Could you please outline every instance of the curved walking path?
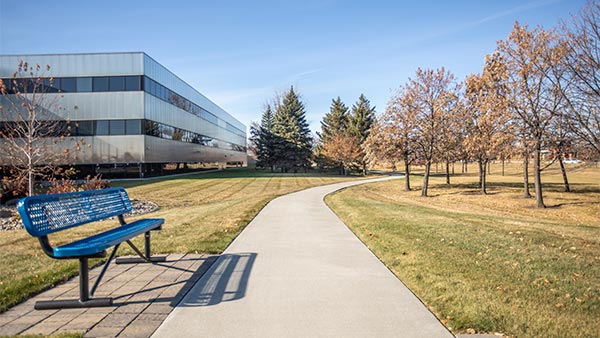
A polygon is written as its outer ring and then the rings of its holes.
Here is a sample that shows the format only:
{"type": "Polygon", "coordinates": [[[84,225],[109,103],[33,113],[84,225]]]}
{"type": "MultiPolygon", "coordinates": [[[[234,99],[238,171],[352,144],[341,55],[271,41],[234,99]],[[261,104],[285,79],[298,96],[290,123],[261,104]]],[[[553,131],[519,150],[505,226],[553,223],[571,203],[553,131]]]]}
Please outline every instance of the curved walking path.
{"type": "Polygon", "coordinates": [[[312,188],[280,197],[270,202],[235,240],[195,285],[156,331],[152,337],[412,337],[453,337],[434,316],[368,249],[323,202],[324,195],[349,186],[385,179],[348,182],[312,188]]]}

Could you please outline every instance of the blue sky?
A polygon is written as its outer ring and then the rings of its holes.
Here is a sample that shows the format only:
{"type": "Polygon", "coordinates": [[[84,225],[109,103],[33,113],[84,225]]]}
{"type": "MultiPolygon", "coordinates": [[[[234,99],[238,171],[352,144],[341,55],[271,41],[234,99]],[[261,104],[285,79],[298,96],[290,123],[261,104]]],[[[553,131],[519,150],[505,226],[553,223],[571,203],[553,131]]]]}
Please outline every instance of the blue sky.
{"type": "Polygon", "coordinates": [[[287,89],[292,85],[300,92],[307,109],[307,117],[314,132],[320,128],[320,121],[329,108],[332,98],[339,96],[350,107],[363,92],[380,113],[395,89],[406,82],[414,73],[417,67],[428,68],[446,67],[461,81],[467,74],[480,71],[484,56],[495,49],[496,41],[507,37],[515,21],[547,27],[556,26],[561,19],[567,19],[585,4],[584,0],[493,1],[489,0],[455,1],[348,1],[326,0],[280,1],[123,1],[44,1],[0,0],[0,54],[144,51],[248,126],[250,122],[259,120],[265,103],[277,93],[287,89]]]}

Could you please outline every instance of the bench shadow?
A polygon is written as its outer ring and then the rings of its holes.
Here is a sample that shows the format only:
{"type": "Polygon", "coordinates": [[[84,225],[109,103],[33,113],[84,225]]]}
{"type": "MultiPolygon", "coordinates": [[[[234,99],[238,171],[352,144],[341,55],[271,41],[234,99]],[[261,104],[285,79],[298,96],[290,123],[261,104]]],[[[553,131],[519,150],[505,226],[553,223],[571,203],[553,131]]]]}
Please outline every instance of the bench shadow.
{"type": "Polygon", "coordinates": [[[194,271],[162,263],[153,263],[168,269],[173,269],[193,274],[185,280],[173,282],[168,282],[152,287],[114,297],[114,305],[118,307],[128,305],[138,304],[159,303],[167,304],[173,308],[177,306],[206,306],[215,305],[225,301],[231,301],[244,298],[251,270],[257,255],[256,253],[241,253],[239,254],[226,254],[205,258],[183,259],[184,260],[204,260],[203,264],[194,271]],[[135,300],[127,299],[134,295],[138,297],[160,290],[166,290],[169,286],[182,285],[174,297],[149,297],[149,299],[135,300]],[[189,292],[191,297],[182,302],[189,292]]]}
{"type": "Polygon", "coordinates": [[[209,306],[218,304],[222,302],[234,301],[242,298],[245,296],[250,275],[253,266],[257,255],[256,253],[240,253],[236,254],[225,254],[220,256],[217,260],[194,286],[179,305],[187,307],[204,306],[209,306]]]}

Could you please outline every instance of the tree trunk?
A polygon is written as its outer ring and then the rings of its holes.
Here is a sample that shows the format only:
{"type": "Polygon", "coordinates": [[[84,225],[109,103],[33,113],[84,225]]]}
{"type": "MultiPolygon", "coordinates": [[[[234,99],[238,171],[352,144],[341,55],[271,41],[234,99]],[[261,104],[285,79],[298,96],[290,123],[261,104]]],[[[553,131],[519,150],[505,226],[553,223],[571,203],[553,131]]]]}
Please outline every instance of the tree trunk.
{"type": "Polygon", "coordinates": [[[464,174],[465,172],[465,162],[467,161],[461,161],[461,173],[464,174]]]}
{"type": "Polygon", "coordinates": [[[559,154],[559,158],[558,158],[560,166],[563,179],[564,182],[565,192],[570,192],[570,186],[569,184],[565,166],[564,167],[563,159],[563,155],[561,154],[559,154]]]}
{"type": "Polygon", "coordinates": [[[29,170],[28,173],[28,196],[32,196],[34,195],[33,188],[34,178],[32,170],[29,170]]]}
{"type": "Polygon", "coordinates": [[[410,166],[409,162],[405,160],[404,162],[405,164],[405,191],[411,191],[410,182],[410,166]]]}
{"type": "MultiPolygon", "coordinates": [[[[33,196],[34,194],[33,188],[34,184],[33,165],[32,161],[31,156],[28,156],[28,196],[33,196]]],[[[29,146],[29,149],[31,149],[31,146],[29,146]]],[[[28,143],[31,144],[31,142],[28,143]]]]}
{"type": "Polygon", "coordinates": [[[481,172],[483,163],[482,159],[478,159],[479,176],[478,187],[480,190],[482,186],[482,177],[483,179],[481,172]]]}
{"type": "Polygon", "coordinates": [[[449,160],[446,160],[445,166],[446,168],[446,184],[449,185],[450,183],[450,165],[449,160]]]}
{"type": "Polygon", "coordinates": [[[481,160],[479,160],[479,183],[482,195],[483,194],[487,194],[486,175],[486,171],[487,161],[481,160]]]}
{"type": "Polygon", "coordinates": [[[362,162],[363,172],[363,176],[366,176],[367,174],[367,165],[365,161],[362,162]]]}
{"type": "Polygon", "coordinates": [[[468,161],[465,161],[464,170],[465,173],[468,173],[468,161]]]}
{"type": "Polygon", "coordinates": [[[529,164],[529,153],[525,153],[524,156],[523,167],[524,165],[524,175],[523,179],[524,185],[524,198],[531,198],[531,196],[529,188],[529,176],[528,172],[529,164]]]}
{"type": "Polygon", "coordinates": [[[431,165],[431,160],[426,161],[425,170],[423,181],[423,185],[421,195],[423,197],[427,197],[428,186],[430,173],[431,165]]]}
{"type": "Polygon", "coordinates": [[[437,175],[438,171],[438,163],[436,160],[435,167],[435,172],[437,175]]]}
{"type": "Polygon", "coordinates": [[[541,179],[541,145],[538,140],[534,153],[534,181],[536,197],[536,206],[539,208],[545,208],[543,200],[542,184],[541,179]]]}
{"type": "Polygon", "coordinates": [[[502,159],[502,176],[506,175],[505,174],[505,159],[502,159]]]}

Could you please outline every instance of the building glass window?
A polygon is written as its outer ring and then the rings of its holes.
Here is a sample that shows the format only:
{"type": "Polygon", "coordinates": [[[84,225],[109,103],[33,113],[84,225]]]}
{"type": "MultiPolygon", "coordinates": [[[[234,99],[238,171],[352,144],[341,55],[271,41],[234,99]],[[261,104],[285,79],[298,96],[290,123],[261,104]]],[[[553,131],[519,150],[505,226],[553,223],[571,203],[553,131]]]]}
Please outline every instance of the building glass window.
{"type": "Polygon", "coordinates": [[[164,86],[160,85],[159,86],[160,94],[160,98],[165,101],[169,100],[168,99],[167,94],[167,90],[164,86]]]}
{"type": "Polygon", "coordinates": [[[76,92],[77,90],[77,85],[76,78],[68,77],[69,78],[62,77],[60,83],[60,87],[61,91],[66,93],[71,92],[76,92]]]}
{"type": "Polygon", "coordinates": [[[110,135],[124,135],[125,133],[125,120],[110,120],[109,123],[109,129],[110,135]]]}
{"type": "Polygon", "coordinates": [[[160,132],[159,123],[152,121],[148,120],[144,120],[144,134],[147,135],[151,136],[160,137],[160,132]]]}
{"type": "Polygon", "coordinates": [[[109,135],[109,121],[107,120],[100,120],[96,121],[96,135],[109,135]]]}
{"type": "Polygon", "coordinates": [[[94,131],[94,121],[79,121],[75,123],[75,136],[92,136],[95,134],[94,131]]]}
{"type": "Polygon", "coordinates": [[[125,89],[125,78],[122,76],[111,76],[109,79],[109,90],[112,91],[124,91],[125,89]]]}
{"type": "MultiPolygon", "coordinates": [[[[55,93],[59,91],[60,87],[60,78],[52,79],[54,78],[44,78],[43,81],[44,91],[47,93],[55,93]]],[[[4,82],[7,86],[8,88],[8,83],[4,82]]]]}
{"type": "Polygon", "coordinates": [[[137,135],[141,134],[141,120],[125,120],[125,134],[130,135],[137,135]]]}
{"type": "Polygon", "coordinates": [[[140,76],[126,76],[125,79],[125,90],[128,91],[137,91],[141,90],[140,80],[140,76]]]}
{"type": "Polygon", "coordinates": [[[173,136],[173,130],[174,128],[170,126],[162,124],[159,125],[160,131],[160,137],[163,138],[171,140],[173,136]]]}
{"type": "Polygon", "coordinates": [[[80,92],[92,92],[92,78],[90,77],[80,77],[78,78],[77,79],[77,91],[80,92]]]}
{"type": "Polygon", "coordinates": [[[109,78],[107,77],[94,77],[93,80],[93,91],[96,92],[104,92],[108,91],[109,85],[109,78]]]}

